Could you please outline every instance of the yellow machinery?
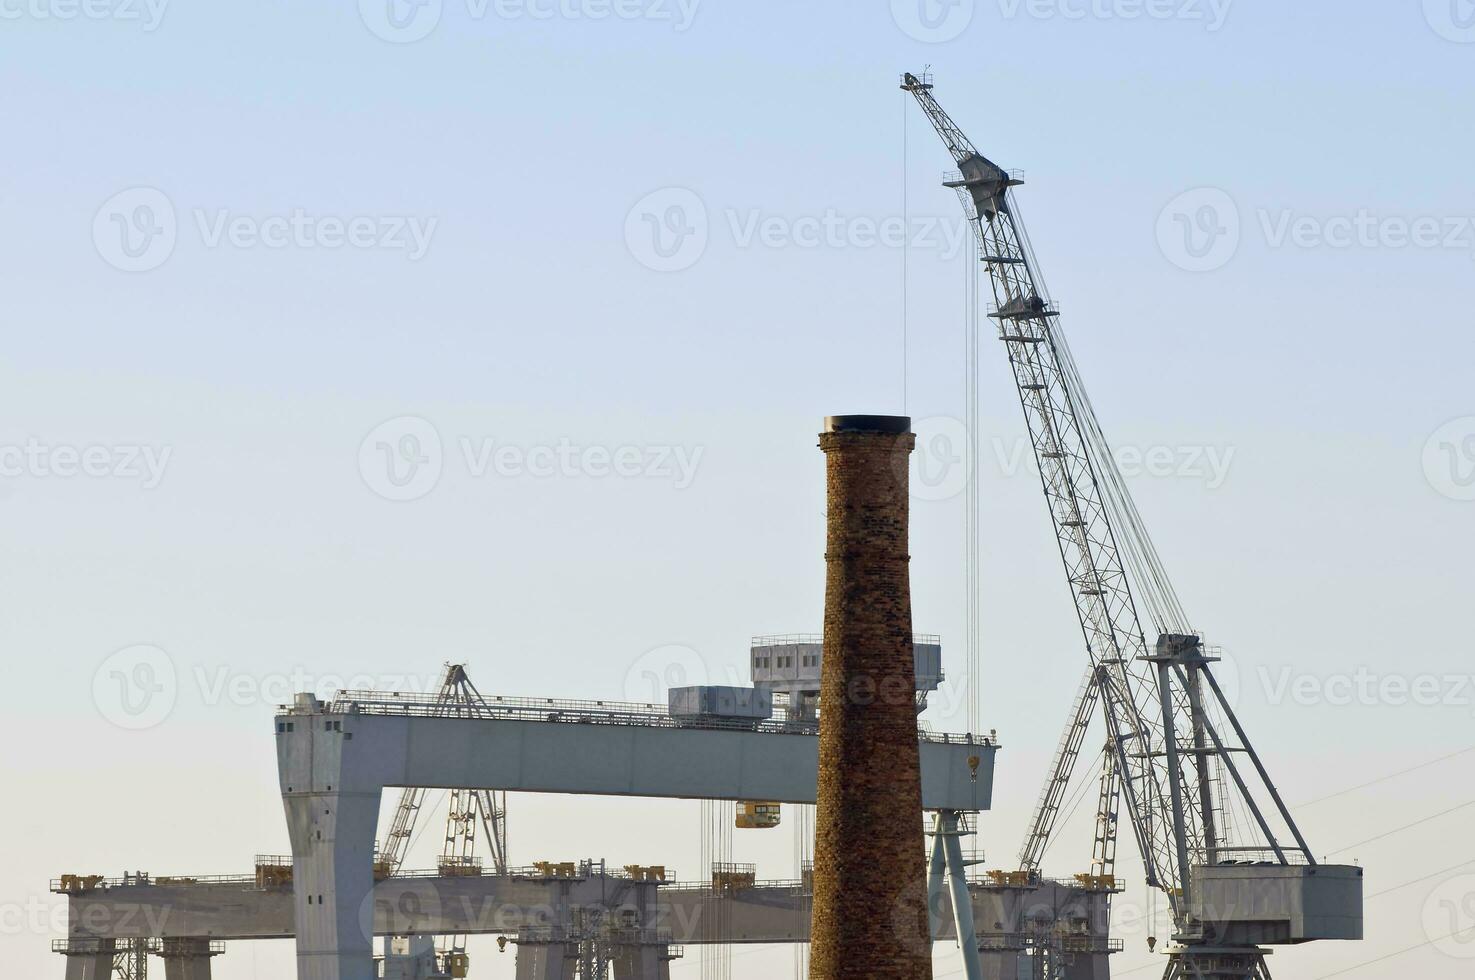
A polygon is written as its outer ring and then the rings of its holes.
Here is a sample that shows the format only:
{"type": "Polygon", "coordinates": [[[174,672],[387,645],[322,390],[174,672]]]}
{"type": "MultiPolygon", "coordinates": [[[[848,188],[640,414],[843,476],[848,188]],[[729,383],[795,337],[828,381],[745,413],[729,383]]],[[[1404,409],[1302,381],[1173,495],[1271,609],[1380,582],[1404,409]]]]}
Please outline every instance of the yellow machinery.
{"type": "Polygon", "coordinates": [[[439,875],[447,877],[470,876],[480,876],[483,872],[481,860],[476,858],[448,857],[442,856],[438,866],[439,875]]]}
{"type": "Polygon", "coordinates": [[[753,888],[756,884],[756,866],[749,864],[715,864],[712,873],[712,887],[715,892],[735,892],[753,888]]]}
{"type": "Polygon", "coordinates": [[[469,956],[463,952],[452,952],[445,956],[444,965],[446,972],[453,978],[465,978],[469,976],[469,956]]]}
{"type": "Polygon", "coordinates": [[[104,876],[98,875],[87,875],[65,874],[60,877],[59,891],[68,894],[79,894],[96,890],[104,881],[104,876]]]}
{"type": "Polygon", "coordinates": [[[771,829],[779,826],[781,822],[781,804],[774,802],[752,801],[740,803],[737,810],[735,825],[737,829],[771,829]]]}
{"type": "Polygon", "coordinates": [[[545,878],[573,878],[577,876],[575,862],[553,862],[541,861],[533,863],[533,867],[545,878]]]}
{"type": "Polygon", "coordinates": [[[650,866],[628,865],[623,867],[628,876],[635,881],[659,881],[664,882],[666,878],[666,868],[662,866],[650,866]]]}
{"type": "Polygon", "coordinates": [[[991,887],[1027,887],[1034,883],[1035,878],[1030,871],[1012,871],[992,870],[985,873],[991,887]]]}
{"type": "Polygon", "coordinates": [[[270,889],[291,887],[293,879],[293,867],[290,857],[282,856],[257,856],[255,864],[256,884],[258,888],[270,889]]]}
{"type": "Polygon", "coordinates": [[[1120,891],[1119,882],[1114,876],[1082,873],[1074,876],[1075,881],[1087,890],[1114,892],[1120,891]]]}

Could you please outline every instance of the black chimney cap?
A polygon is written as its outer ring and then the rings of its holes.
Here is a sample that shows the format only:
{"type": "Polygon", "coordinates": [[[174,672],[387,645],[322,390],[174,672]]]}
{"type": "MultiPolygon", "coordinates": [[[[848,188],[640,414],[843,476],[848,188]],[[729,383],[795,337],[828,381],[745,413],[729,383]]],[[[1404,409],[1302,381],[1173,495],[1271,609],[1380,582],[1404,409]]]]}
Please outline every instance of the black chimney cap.
{"type": "Polygon", "coordinates": [[[910,433],[911,423],[910,417],[902,416],[867,415],[839,415],[825,417],[824,432],[868,432],[895,435],[910,433]]]}

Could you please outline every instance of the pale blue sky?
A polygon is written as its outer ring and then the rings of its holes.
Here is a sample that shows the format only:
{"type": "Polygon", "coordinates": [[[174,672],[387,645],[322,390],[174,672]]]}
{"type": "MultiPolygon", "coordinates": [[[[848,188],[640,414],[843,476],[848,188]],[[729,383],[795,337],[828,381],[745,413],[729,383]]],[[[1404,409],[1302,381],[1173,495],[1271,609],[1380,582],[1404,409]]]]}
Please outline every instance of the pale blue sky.
{"type": "MultiPolygon", "coordinates": [[[[1131,481],[1195,624],[1230,651],[1246,720],[1291,801],[1310,800],[1475,744],[1469,593],[1475,459],[1471,90],[1475,61],[1466,1],[1153,3],[1172,18],[1132,17],[1133,0],[961,3],[926,32],[909,3],[633,2],[598,20],[599,0],[495,6],[459,0],[400,13],[425,38],[400,44],[377,4],[99,5],[104,18],[57,19],[67,0],[0,2],[6,179],[0,184],[6,356],[0,364],[0,638],[10,670],[8,851],[0,861],[0,945],[17,975],[60,975],[28,911],[60,872],[229,873],[286,844],[269,740],[272,695],[285,677],[434,675],[444,659],[466,659],[484,692],[629,697],[654,651],[676,644],[718,679],[741,670],[752,633],[817,630],[822,606],[822,462],[813,438],[825,413],[906,411],[943,429],[961,414],[964,257],[946,244],[958,221],[943,149],[895,85],[900,71],[933,65],[939,99],[987,155],[1026,172],[1018,200],[1109,437],[1124,447],[1210,450],[1229,465],[1217,476],[1175,454],[1168,474],[1131,481]],[[361,447],[380,423],[423,418],[443,443],[439,483],[418,499],[392,503],[361,470],[361,447]],[[142,643],[164,650],[178,683],[167,718],[142,732],[123,729],[93,677],[113,653],[142,643]],[[495,446],[640,448],[643,476],[471,471],[487,439],[495,446]],[[707,244],[663,273],[641,239],[644,201],[685,201],[707,244]],[[1379,678],[1438,678],[1441,704],[1326,704],[1326,684],[1363,668],[1379,678]],[[901,253],[865,233],[902,215],[904,118],[911,218],[909,400],[901,400],[901,253]],[[1173,236],[1208,204],[1212,226],[1238,218],[1236,245],[1199,272],[1173,236]],[[117,220],[154,227],[173,216],[174,247],[128,258],[117,220]],[[65,476],[67,450],[104,446],[106,476],[65,476]],[[1400,225],[1435,219],[1438,243],[1401,244],[1400,225]],[[689,480],[659,467],[662,446],[694,462],[689,480]],[[354,218],[368,220],[365,245],[330,244],[354,218]],[[1310,705],[1276,696],[1285,678],[1306,679],[1310,705]],[[842,231],[810,248],[796,241],[826,221],[842,231]],[[1323,242],[1357,223],[1372,231],[1342,248],[1323,242]],[[164,459],[157,485],[126,457],[164,459]],[[246,693],[214,697],[222,677],[246,693]]],[[[1001,865],[1011,860],[1084,661],[1036,482],[1007,463],[1022,429],[1001,349],[982,346],[984,726],[1000,730],[999,784],[982,843],[1001,865]]],[[[696,806],[519,798],[512,819],[515,857],[664,862],[697,876],[696,806]]],[[[1304,811],[1313,848],[1327,852],[1467,802],[1475,753],[1304,811]]],[[[1279,952],[1276,973],[1313,978],[1435,938],[1446,900],[1475,892],[1457,871],[1369,900],[1366,943],[1279,952]]],[[[916,501],[913,546],[917,628],[944,634],[945,664],[963,677],[962,497],[916,501]]],[[[1463,810],[1345,854],[1367,864],[1370,894],[1465,861],[1474,811],[1463,810]]],[[[1441,943],[1347,976],[1463,977],[1475,947],[1441,943]]],[[[283,977],[289,947],[237,945],[216,967],[222,980],[283,977]]],[[[789,835],[738,841],[775,878],[791,872],[789,835]]],[[[1061,875],[1084,869],[1090,846],[1080,827],[1052,861],[1061,875]]],[[[744,953],[738,975],[790,961],[782,950],[744,953]]],[[[1149,963],[1140,932],[1126,930],[1122,970],[1149,963]]],[[[510,958],[489,955],[477,973],[510,977],[510,958]]],[[[1121,871],[1141,904],[1141,869],[1131,857],[1121,871]]]]}

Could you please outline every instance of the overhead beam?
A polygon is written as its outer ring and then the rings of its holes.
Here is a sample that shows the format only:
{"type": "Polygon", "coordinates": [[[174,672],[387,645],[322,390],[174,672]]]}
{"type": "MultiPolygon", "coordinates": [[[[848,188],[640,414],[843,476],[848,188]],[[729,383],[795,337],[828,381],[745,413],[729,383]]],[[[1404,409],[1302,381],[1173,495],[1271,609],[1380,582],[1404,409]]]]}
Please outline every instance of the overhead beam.
{"type": "MultiPolygon", "coordinates": [[[[277,715],[279,775],[283,794],[377,792],[386,787],[453,787],[524,792],[693,799],[760,800],[813,805],[817,796],[818,738],[812,734],[625,724],[375,715],[320,711],[277,715]]],[[[923,809],[974,812],[990,809],[996,744],[953,736],[946,740],[921,740],[923,809]]]]}

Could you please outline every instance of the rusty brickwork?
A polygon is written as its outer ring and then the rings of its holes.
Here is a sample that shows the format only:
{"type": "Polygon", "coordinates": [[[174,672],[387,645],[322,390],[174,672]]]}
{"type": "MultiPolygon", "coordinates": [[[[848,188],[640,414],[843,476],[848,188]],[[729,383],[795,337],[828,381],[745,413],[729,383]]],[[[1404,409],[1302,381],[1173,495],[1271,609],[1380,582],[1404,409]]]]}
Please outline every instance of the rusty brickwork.
{"type": "Polygon", "coordinates": [[[828,418],[819,443],[827,458],[827,569],[820,713],[820,747],[810,979],[819,980],[915,980],[932,977],[926,899],[908,553],[908,456],[916,440],[905,417],[843,416],[828,418]]]}

